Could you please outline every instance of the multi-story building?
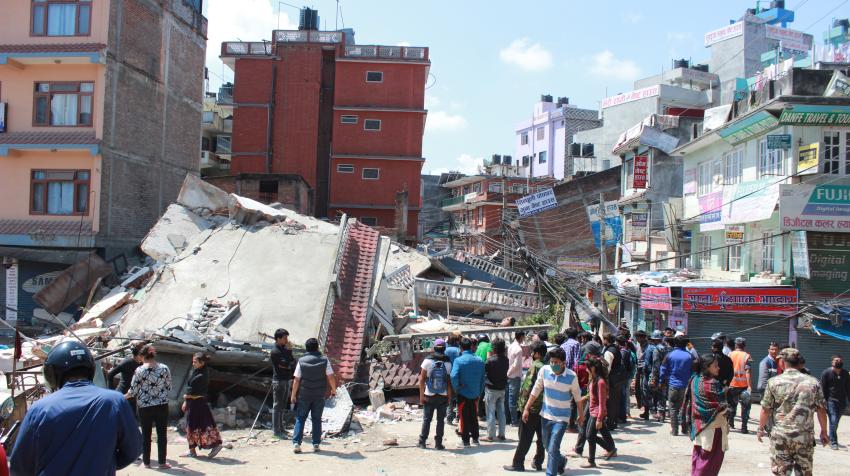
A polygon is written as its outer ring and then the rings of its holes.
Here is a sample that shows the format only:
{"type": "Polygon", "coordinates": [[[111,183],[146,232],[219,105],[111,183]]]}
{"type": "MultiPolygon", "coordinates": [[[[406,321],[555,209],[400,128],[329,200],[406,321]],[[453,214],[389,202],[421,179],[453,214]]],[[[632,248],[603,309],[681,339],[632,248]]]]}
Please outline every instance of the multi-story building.
{"type": "Polygon", "coordinates": [[[201,152],[200,164],[202,176],[217,175],[228,172],[230,168],[231,156],[231,137],[233,121],[231,109],[218,104],[217,94],[208,92],[204,98],[202,121],[201,152]]]}
{"type": "Polygon", "coordinates": [[[187,173],[197,174],[202,102],[206,27],[199,0],[64,0],[58,1],[4,0],[0,17],[0,108],[5,113],[4,128],[0,129],[0,255],[5,265],[0,277],[0,302],[5,302],[6,316],[27,320],[40,311],[31,296],[51,281],[58,271],[84,257],[85,251],[96,250],[108,259],[135,247],[176,196],[187,173]]]}
{"type": "MultiPolygon", "coordinates": [[[[565,179],[565,171],[569,165],[564,160],[569,154],[568,147],[573,141],[574,134],[579,131],[600,127],[601,123],[596,110],[584,109],[569,104],[568,98],[560,97],[553,103],[552,95],[542,95],[540,101],[535,104],[532,117],[518,124],[516,128],[515,150],[517,165],[528,169],[524,172],[533,177],[553,177],[559,180],[565,179]]],[[[566,172],[566,177],[573,175],[566,172]]]]}
{"type": "Polygon", "coordinates": [[[422,175],[421,196],[421,208],[419,216],[419,237],[428,244],[431,250],[438,249],[445,249],[449,247],[448,239],[451,221],[451,213],[444,211],[441,206],[443,200],[451,197],[451,190],[444,188],[444,184],[462,177],[462,172],[448,172],[437,175],[422,175]]]}
{"type": "Polygon", "coordinates": [[[318,31],[313,10],[307,10],[299,31],[273,31],[271,43],[225,42],[222,46],[221,58],[235,73],[233,89],[232,177],[235,182],[243,181],[238,174],[250,174],[261,192],[277,195],[279,185],[275,174],[301,177],[309,188],[312,213],[321,217],[345,213],[373,226],[390,229],[406,223],[405,238],[416,240],[420,202],[420,175],[423,162],[422,143],[426,114],[424,107],[424,89],[430,65],[427,48],[354,44],[353,31],[318,31]],[[397,196],[408,195],[401,205],[397,196]]]}

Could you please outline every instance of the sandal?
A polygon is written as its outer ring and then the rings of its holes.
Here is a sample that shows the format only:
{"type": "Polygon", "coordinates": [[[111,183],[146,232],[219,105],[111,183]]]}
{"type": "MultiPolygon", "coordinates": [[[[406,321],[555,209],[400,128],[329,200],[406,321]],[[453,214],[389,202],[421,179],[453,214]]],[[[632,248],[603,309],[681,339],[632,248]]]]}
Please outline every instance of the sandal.
{"type": "Polygon", "coordinates": [[[163,463],[165,464],[160,464],[158,465],[158,469],[161,470],[171,469],[173,467],[168,463],[163,463]]]}
{"type": "Polygon", "coordinates": [[[595,468],[597,467],[595,463],[587,462],[583,463],[578,467],[585,469],[595,468]]]}
{"type": "Polygon", "coordinates": [[[609,460],[617,456],[617,451],[615,450],[611,452],[605,454],[604,457],[605,460],[609,460]]]}
{"type": "Polygon", "coordinates": [[[198,457],[198,454],[195,452],[190,451],[179,455],[179,457],[186,458],[190,457],[194,458],[198,457]]]}
{"type": "Polygon", "coordinates": [[[214,458],[221,450],[222,449],[222,445],[218,445],[212,449],[207,456],[210,459],[214,458]]]}

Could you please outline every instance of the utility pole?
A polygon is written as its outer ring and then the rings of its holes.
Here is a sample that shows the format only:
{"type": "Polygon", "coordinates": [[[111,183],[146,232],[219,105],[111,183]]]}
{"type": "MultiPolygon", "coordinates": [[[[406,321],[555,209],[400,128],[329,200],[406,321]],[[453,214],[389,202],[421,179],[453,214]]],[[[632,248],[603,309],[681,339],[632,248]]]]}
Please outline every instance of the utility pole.
{"type": "Polygon", "coordinates": [[[602,314],[607,318],[608,316],[608,311],[607,304],[604,297],[604,288],[605,276],[604,272],[607,268],[606,243],[606,230],[607,226],[606,219],[606,207],[604,193],[600,191],[599,198],[599,211],[600,263],[600,273],[602,271],[599,292],[599,300],[602,314]]]}
{"type": "Polygon", "coordinates": [[[506,212],[507,199],[506,198],[506,184],[504,167],[500,167],[502,179],[501,182],[502,202],[501,225],[501,236],[503,244],[503,254],[502,256],[504,268],[510,268],[510,264],[508,261],[508,255],[507,250],[508,246],[507,239],[506,212]]]}

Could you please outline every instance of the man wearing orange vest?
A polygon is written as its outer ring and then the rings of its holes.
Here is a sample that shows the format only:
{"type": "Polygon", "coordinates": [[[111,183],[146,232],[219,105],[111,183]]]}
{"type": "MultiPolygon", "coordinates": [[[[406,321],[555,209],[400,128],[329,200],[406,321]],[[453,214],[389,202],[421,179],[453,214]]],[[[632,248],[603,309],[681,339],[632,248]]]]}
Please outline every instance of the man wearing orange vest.
{"type": "Polygon", "coordinates": [[[727,417],[730,428],[734,428],[734,419],[739,401],[741,405],[741,419],[742,423],[741,430],[741,434],[748,434],[748,430],[747,426],[751,405],[751,374],[750,370],[752,363],[751,355],[745,351],[746,343],[746,339],[738,336],[735,340],[735,350],[730,353],[728,357],[732,360],[733,366],[733,377],[727,396],[730,411],[727,412],[727,417]]]}

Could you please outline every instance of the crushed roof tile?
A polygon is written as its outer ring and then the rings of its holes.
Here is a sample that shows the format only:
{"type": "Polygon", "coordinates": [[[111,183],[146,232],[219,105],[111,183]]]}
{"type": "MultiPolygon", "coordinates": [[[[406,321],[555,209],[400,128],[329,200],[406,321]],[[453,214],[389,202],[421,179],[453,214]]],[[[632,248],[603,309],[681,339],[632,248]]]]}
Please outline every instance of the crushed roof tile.
{"type": "Polygon", "coordinates": [[[95,234],[92,229],[91,223],[83,221],[76,217],[70,217],[70,219],[61,221],[35,220],[0,220],[0,234],[8,235],[39,234],[64,235],[71,235],[92,236],[95,234]]]}
{"type": "Polygon", "coordinates": [[[431,353],[421,352],[415,352],[411,360],[405,363],[401,362],[400,354],[396,354],[382,357],[380,361],[376,361],[371,364],[369,382],[370,388],[380,388],[402,390],[416,387],[418,384],[418,379],[422,362],[431,353]]]}
{"type": "Polygon", "coordinates": [[[0,144],[61,144],[78,145],[99,144],[100,142],[93,131],[23,131],[0,134],[0,144]]]}
{"type": "Polygon", "coordinates": [[[96,43],[69,43],[65,44],[28,44],[0,45],[0,53],[39,53],[62,52],[81,52],[86,53],[97,52],[105,48],[107,45],[96,43]]]}

